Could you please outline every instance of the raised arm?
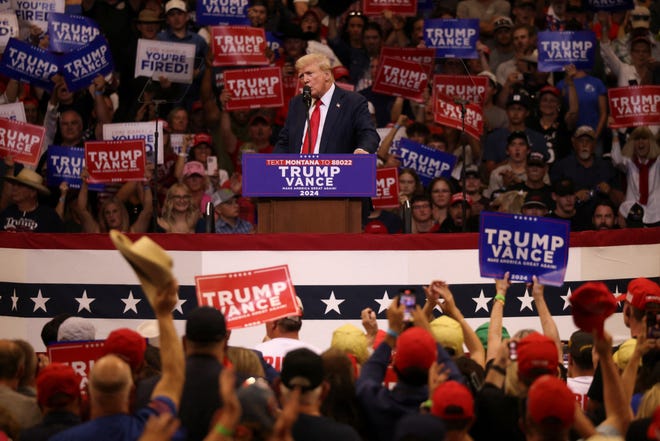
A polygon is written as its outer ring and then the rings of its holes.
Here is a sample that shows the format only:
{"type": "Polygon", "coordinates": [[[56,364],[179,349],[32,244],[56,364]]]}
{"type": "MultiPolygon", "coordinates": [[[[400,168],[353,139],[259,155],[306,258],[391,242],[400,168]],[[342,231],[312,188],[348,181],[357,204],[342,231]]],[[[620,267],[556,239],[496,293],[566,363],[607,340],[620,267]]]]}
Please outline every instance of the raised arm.
{"type": "Polygon", "coordinates": [[[509,278],[509,273],[506,272],[503,279],[495,279],[496,291],[496,295],[491,308],[491,313],[489,326],[488,330],[486,362],[495,358],[502,339],[502,331],[503,311],[506,300],[506,295],[511,284],[509,278]]]}
{"type": "Polygon", "coordinates": [[[537,277],[533,275],[533,283],[527,286],[532,289],[532,294],[538,313],[544,335],[550,338],[555,342],[561,362],[562,347],[557,326],[550,312],[544,297],[544,285],[540,284],[537,277]]]}
{"type": "Polygon", "coordinates": [[[86,168],[82,169],[81,176],[82,183],[77,200],[77,207],[82,227],[82,231],[88,233],[100,233],[100,226],[94,217],[90,212],[88,208],[88,182],[89,174],[86,168]]]}

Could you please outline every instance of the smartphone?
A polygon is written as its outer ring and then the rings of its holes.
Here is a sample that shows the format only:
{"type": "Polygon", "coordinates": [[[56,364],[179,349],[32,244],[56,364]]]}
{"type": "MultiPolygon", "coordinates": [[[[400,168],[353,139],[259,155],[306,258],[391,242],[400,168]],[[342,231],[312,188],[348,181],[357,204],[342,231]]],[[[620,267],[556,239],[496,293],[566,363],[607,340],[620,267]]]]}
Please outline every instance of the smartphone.
{"type": "Polygon", "coordinates": [[[660,309],[652,309],[647,311],[646,312],[646,316],[647,338],[654,339],[660,339],[660,309]]]}
{"type": "Polygon", "coordinates": [[[413,318],[412,314],[415,309],[416,305],[416,297],[413,290],[406,289],[401,292],[400,297],[400,303],[404,305],[405,309],[404,310],[404,322],[412,322],[413,318]]]}
{"type": "Polygon", "coordinates": [[[215,156],[208,156],[207,159],[207,175],[212,176],[216,175],[218,170],[218,166],[217,157],[215,156]]]}
{"type": "Polygon", "coordinates": [[[517,351],[517,342],[515,341],[511,341],[508,343],[509,349],[509,359],[512,361],[517,361],[518,356],[517,351]]]}

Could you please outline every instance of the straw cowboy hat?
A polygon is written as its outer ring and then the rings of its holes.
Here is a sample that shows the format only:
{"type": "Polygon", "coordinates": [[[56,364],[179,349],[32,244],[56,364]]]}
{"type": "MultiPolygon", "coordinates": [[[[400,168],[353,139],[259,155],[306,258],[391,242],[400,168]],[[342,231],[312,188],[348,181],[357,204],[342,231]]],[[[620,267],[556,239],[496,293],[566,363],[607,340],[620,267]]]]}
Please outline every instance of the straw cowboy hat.
{"type": "Polygon", "coordinates": [[[50,191],[47,187],[43,185],[43,179],[41,175],[34,171],[26,168],[23,168],[17,176],[5,176],[5,180],[32,188],[36,190],[40,193],[46,195],[50,195],[50,191]]]}
{"type": "Polygon", "coordinates": [[[171,257],[157,244],[145,235],[133,243],[127,236],[116,230],[110,230],[110,238],[115,246],[132,267],[140,280],[143,290],[150,304],[153,305],[153,300],[156,296],[157,292],[173,280],[173,276],[171,271],[173,264],[171,257]]]}

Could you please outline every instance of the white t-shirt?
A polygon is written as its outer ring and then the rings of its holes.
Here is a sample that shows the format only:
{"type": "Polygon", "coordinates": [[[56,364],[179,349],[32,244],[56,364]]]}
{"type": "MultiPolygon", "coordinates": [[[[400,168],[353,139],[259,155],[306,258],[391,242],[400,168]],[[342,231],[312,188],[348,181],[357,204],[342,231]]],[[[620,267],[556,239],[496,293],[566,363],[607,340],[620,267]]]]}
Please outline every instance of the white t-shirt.
{"type": "Polygon", "coordinates": [[[578,377],[567,378],[567,384],[568,388],[572,391],[575,396],[576,402],[577,400],[583,410],[586,410],[588,399],[587,394],[593,379],[593,376],[582,376],[578,377]]]}
{"type": "Polygon", "coordinates": [[[279,372],[281,371],[283,358],[290,351],[301,348],[306,348],[318,354],[322,353],[319,349],[312,345],[300,340],[280,337],[261,343],[254,348],[262,353],[265,360],[268,363],[279,372]]]}

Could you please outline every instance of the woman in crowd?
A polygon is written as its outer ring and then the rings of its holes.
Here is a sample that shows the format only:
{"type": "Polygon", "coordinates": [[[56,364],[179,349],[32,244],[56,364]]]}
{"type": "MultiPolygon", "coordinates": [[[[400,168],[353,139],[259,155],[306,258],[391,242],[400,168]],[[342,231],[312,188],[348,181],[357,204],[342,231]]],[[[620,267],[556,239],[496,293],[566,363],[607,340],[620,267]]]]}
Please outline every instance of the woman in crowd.
{"type": "Polygon", "coordinates": [[[437,177],[430,182],[428,189],[432,202],[432,206],[433,218],[440,226],[448,216],[448,209],[453,191],[451,182],[447,178],[441,177],[437,177]]]}
{"type": "Polygon", "coordinates": [[[172,233],[187,233],[204,232],[204,224],[199,211],[193,203],[193,199],[190,189],[185,185],[180,183],[176,183],[168,190],[164,204],[162,214],[157,220],[158,226],[163,232],[172,233]]]}

